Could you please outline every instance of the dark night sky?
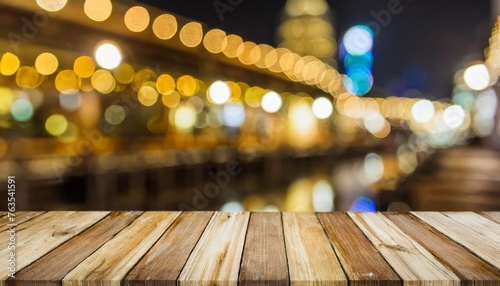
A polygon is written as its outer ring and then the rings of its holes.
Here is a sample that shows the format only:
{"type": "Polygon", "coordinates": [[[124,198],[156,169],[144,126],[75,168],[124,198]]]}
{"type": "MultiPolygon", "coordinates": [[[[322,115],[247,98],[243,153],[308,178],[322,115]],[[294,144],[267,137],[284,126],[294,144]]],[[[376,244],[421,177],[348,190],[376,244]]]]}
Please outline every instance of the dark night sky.
{"type": "MultiPolygon", "coordinates": [[[[388,25],[380,30],[374,41],[374,62],[373,73],[376,87],[384,89],[389,88],[392,93],[401,94],[403,90],[410,88],[418,88],[428,97],[445,98],[450,96],[453,82],[453,75],[466,58],[477,60],[483,59],[483,51],[486,47],[493,23],[491,19],[490,2],[485,0],[400,0],[400,4],[403,8],[400,14],[393,15],[388,25]]],[[[206,23],[210,28],[221,28],[227,32],[241,35],[245,40],[276,45],[275,31],[280,22],[280,13],[285,4],[286,0],[232,0],[232,2],[242,2],[231,11],[225,12],[222,22],[213,5],[213,1],[229,2],[230,0],[142,0],[142,2],[206,23]]],[[[337,37],[341,36],[351,25],[364,24],[374,20],[373,12],[377,12],[387,8],[388,0],[328,0],[333,11],[337,37]]]]}

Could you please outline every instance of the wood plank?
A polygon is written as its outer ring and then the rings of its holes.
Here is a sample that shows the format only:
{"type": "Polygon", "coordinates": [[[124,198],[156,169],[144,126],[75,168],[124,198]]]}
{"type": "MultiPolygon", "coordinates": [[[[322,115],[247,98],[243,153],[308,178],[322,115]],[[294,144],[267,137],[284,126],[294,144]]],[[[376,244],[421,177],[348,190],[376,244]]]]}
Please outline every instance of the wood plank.
{"type": "Polygon", "coordinates": [[[211,219],[199,241],[188,260],[178,280],[179,285],[237,285],[239,271],[245,238],[248,222],[250,216],[248,212],[240,213],[230,213],[216,212],[211,219]]]}
{"type": "MultiPolygon", "coordinates": [[[[18,226],[16,230],[16,240],[17,272],[44,255],[97,222],[110,212],[58,212],[45,213],[18,226]]],[[[0,285],[4,285],[8,275],[7,263],[7,259],[0,259],[0,285]]],[[[8,235],[7,231],[0,233],[0,242],[8,241],[8,235]]],[[[7,257],[9,251],[6,247],[2,247],[0,251],[0,257],[7,257]]]]}
{"type": "Polygon", "coordinates": [[[6,222],[6,224],[2,226],[0,226],[0,232],[2,232],[10,228],[7,224],[13,223],[18,225],[27,221],[44,213],[46,213],[42,211],[22,211],[18,212],[15,212],[14,215],[16,216],[12,217],[16,220],[13,222],[9,221],[9,219],[7,216],[3,218],[6,222]]]}
{"type": "Polygon", "coordinates": [[[124,285],[135,285],[168,285],[175,286],[178,278],[186,262],[214,212],[184,212],[178,217],[167,231],[133,269],[124,281],[124,285]]]}
{"type": "Polygon", "coordinates": [[[481,212],[480,214],[493,221],[500,224],[500,212],[481,212]]]}
{"type": "Polygon", "coordinates": [[[281,214],[277,212],[271,213],[256,212],[251,214],[243,254],[239,279],[241,285],[289,285],[289,278],[281,214]]]}
{"type": "Polygon", "coordinates": [[[484,286],[491,285],[498,285],[500,278],[500,272],[488,264],[435,229],[431,227],[409,214],[404,214],[384,213],[388,218],[402,230],[423,246],[456,274],[462,281],[462,286],[473,286],[479,283],[484,286]]]}
{"type": "Polygon", "coordinates": [[[80,263],[140,215],[143,212],[113,212],[106,217],[77,236],[69,240],[40,259],[18,273],[15,279],[8,280],[7,285],[24,285],[28,286],[34,283],[40,286],[49,285],[61,285],[60,280],[80,263]]]}
{"type": "Polygon", "coordinates": [[[290,276],[291,285],[347,285],[347,279],[322,227],[318,219],[314,213],[292,213],[286,212],[282,214],[283,216],[283,224],[285,240],[290,276]]]}
{"type": "Polygon", "coordinates": [[[413,212],[411,213],[452,239],[466,247],[477,255],[500,270],[500,225],[478,214],[471,212],[413,212]]]}
{"type": "Polygon", "coordinates": [[[434,286],[441,285],[460,285],[460,280],[452,271],[442,264],[427,250],[406,234],[387,218],[380,213],[357,213],[349,212],[348,214],[378,250],[395,271],[403,280],[403,285],[430,285],[434,286]]]}
{"type": "Polygon", "coordinates": [[[335,250],[352,286],[377,285],[390,285],[392,286],[401,285],[401,281],[398,275],[394,272],[389,264],[384,259],[351,219],[344,213],[339,213],[318,213],[317,215],[331,243],[335,250]]]}
{"type": "Polygon", "coordinates": [[[67,286],[79,285],[96,286],[106,286],[108,285],[119,286],[122,280],[130,270],[151,247],[159,238],[179,215],[181,212],[147,212],[140,216],[131,224],[124,229],[81,263],[63,278],[62,285],[67,286]]]}

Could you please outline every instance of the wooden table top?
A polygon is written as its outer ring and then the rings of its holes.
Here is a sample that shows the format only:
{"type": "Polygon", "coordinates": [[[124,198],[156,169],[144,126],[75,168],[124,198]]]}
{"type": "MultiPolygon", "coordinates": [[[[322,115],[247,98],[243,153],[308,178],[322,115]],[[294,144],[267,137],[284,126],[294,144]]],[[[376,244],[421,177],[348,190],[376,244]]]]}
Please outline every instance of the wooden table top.
{"type": "MultiPolygon", "coordinates": [[[[0,224],[0,285],[258,285],[494,285],[500,285],[500,212],[423,212],[401,213],[275,213],[173,212],[16,212],[16,257],[17,271],[14,279],[8,277],[8,225],[0,224]]],[[[3,221],[8,222],[4,211],[0,216],[3,221]]]]}

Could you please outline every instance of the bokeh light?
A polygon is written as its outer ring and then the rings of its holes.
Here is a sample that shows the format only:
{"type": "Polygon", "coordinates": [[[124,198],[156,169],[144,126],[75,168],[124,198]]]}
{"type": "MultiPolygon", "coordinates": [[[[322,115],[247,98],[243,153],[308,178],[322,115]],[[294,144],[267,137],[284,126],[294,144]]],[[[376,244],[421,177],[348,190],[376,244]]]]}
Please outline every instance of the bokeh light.
{"type": "Polygon", "coordinates": [[[185,75],[178,78],[176,83],[177,89],[181,95],[188,96],[192,96],[198,92],[199,90],[199,85],[196,79],[195,80],[192,76],[186,75],[185,75]]]}
{"type": "Polygon", "coordinates": [[[489,70],[485,64],[478,64],[468,67],[464,72],[464,80],[468,87],[474,90],[482,90],[488,87],[491,80],[489,70]]]}
{"type": "Polygon", "coordinates": [[[60,72],[59,72],[55,80],[55,86],[58,91],[65,94],[70,94],[75,93],[79,90],[80,80],[73,70],[64,70],[60,72]]]}
{"type": "Polygon", "coordinates": [[[138,98],[140,103],[145,106],[151,106],[157,102],[158,98],[158,94],[156,90],[153,87],[149,86],[144,86],[139,90],[138,94],[138,98]]]}
{"type": "Polygon", "coordinates": [[[245,109],[243,105],[239,102],[230,102],[226,104],[225,103],[222,114],[224,125],[231,127],[238,127],[242,125],[245,120],[245,109]]]}
{"type": "Polygon", "coordinates": [[[170,94],[163,94],[162,97],[162,102],[166,107],[173,108],[177,107],[180,102],[180,95],[177,91],[173,90],[170,94]]]}
{"type": "Polygon", "coordinates": [[[168,14],[163,14],[159,16],[154,20],[152,27],[154,33],[159,39],[166,40],[172,38],[175,34],[177,32],[178,26],[176,18],[172,15],[168,14]]]}
{"type": "Polygon", "coordinates": [[[98,64],[102,67],[106,69],[114,69],[120,64],[122,60],[122,56],[120,51],[118,47],[111,43],[101,43],[97,48],[95,54],[95,58],[98,64]]]}
{"type": "Polygon", "coordinates": [[[86,78],[91,77],[95,70],[95,65],[94,61],[91,57],[87,56],[80,56],[74,61],[73,68],[74,71],[78,76],[82,78],[86,78]]]}
{"type": "Polygon", "coordinates": [[[11,113],[15,120],[21,122],[25,122],[31,119],[33,115],[34,111],[34,109],[32,103],[26,98],[18,98],[11,104],[10,109],[11,113]]]}
{"type": "Polygon", "coordinates": [[[171,93],[175,90],[175,82],[174,80],[170,75],[166,74],[161,74],[163,75],[159,76],[156,82],[156,86],[159,93],[163,95],[167,95],[171,93]]]}
{"type": "Polygon", "coordinates": [[[463,108],[461,106],[457,105],[453,105],[446,108],[443,113],[443,118],[444,124],[448,127],[452,129],[455,129],[459,127],[464,123],[465,119],[465,112],[463,108]]]}
{"type": "Polygon", "coordinates": [[[349,54],[356,55],[360,55],[364,54],[368,52],[372,49],[373,43],[373,36],[371,30],[366,26],[362,25],[354,26],[347,30],[343,38],[343,44],[346,50],[349,54]]]}
{"type": "Polygon", "coordinates": [[[366,197],[362,196],[362,197],[357,198],[353,203],[350,209],[350,211],[355,212],[374,212],[376,211],[376,207],[373,201],[370,199],[366,197]]]}
{"type": "Polygon", "coordinates": [[[0,87],[0,115],[4,115],[10,112],[11,105],[14,100],[14,94],[12,90],[8,88],[4,87],[0,87]]]}
{"type": "Polygon", "coordinates": [[[67,111],[72,111],[76,110],[80,107],[82,103],[82,99],[81,94],[77,92],[78,93],[68,94],[60,93],[59,96],[59,103],[62,109],[66,110],[67,111]]]}
{"type": "Polygon", "coordinates": [[[210,86],[207,91],[208,97],[210,101],[216,104],[223,104],[227,102],[230,98],[231,96],[231,92],[230,88],[226,82],[222,81],[214,81],[210,86]]]}
{"type": "Polygon", "coordinates": [[[269,113],[274,113],[281,109],[282,104],[282,100],[281,96],[277,93],[273,91],[269,91],[262,97],[262,101],[261,103],[262,107],[265,111],[269,113]]]}
{"type": "Polygon", "coordinates": [[[175,125],[178,129],[185,130],[185,131],[189,130],[193,127],[196,122],[196,118],[197,116],[196,111],[192,105],[188,104],[183,104],[178,107],[175,111],[175,125]]]}
{"type": "Polygon", "coordinates": [[[149,24],[150,20],[149,12],[144,7],[140,6],[134,6],[127,10],[124,17],[124,22],[126,26],[130,31],[135,32],[140,32],[145,30],[149,24]]]}
{"type": "Polygon", "coordinates": [[[36,58],[35,63],[35,67],[38,72],[43,75],[48,75],[52,74],[57,70],[58,66],[58,60],[56,56],[50,53],[42,53],[36,58]]]}
{"type": "Polygon", "coordinates": [[[179,37],[181,41],[185,46],[190,47],[194,47],[198,46],[201,42],[203,37],[203,30],[201,24],[197,22],[189,22],[181,28],[179,35],[179,37]]]}
{"type": "Polygon", "coordinates": [[[412,118],[417,122],[420,123],[425,123],[431,120],[433,117],[435,113],[435,109],[433,103],[429,100],[425,99],[421,99],[414,103],[411,109],[412,118]]]}
{"type": "Polygon", "coordinates": [[[94,89],[103,94],[107,94],[113,91],[116,85],[116,82],[114,78],[110,72],[106,70],[98,70],[92,75],[91,82],[94,89]]]}
{"type": "Polygon", "coordinates": [[[86,0],[84,4],[84,12],[88,17],[94,21],[99,22],[106,21],[104,20],[108,19],[112,12],[112,4],[110,0],[86,0]]]}
{"type": "Polygon", "coordinates": [[[55,12],[60,10],[64,8],[67,3],[67,0],[36,0],[37,5],[41,8],[47,11],[51,12],[55,12]]]}
{"type": "Polygon", "coordinates": [[[16,83],[19,87],[30,88],[35,88],[39,86],[42,82],[44,78],[44,76],[38,73],[36,69],[32,67],[26,66],[22,66],[17,70],[16,77],[16,83]]]}
{"type": "Polygon", "coordinates": [[[19,58],[15,55],[11,53],[8,52],[3,54],[1,59],[0,62],[0,73],[5,76],[9,76],[14,74],[20,66],[20,62],[19,58]]]}
{"type": "Polygon", "coordinates": [[[50,116],[46,120],[45,124],[45,128],[48,133],[53,136],[58,137],[64,134],[68,127],[68,122],[65,116],[64,116],[60,114],[54,114],[50,116]]]}
{"type": "Polygon", "coordinates": [[[121,83],[122,84],[127,84],[131,83],[134,77],[135,73],[134,69],[131,65],[127,64],[121,64],[113,70],[113,74],[117,82],[121,83]]]}
{"type": "Polygon", "coordinates": [[[364,174],[366,179],[368,183],[373,183],[378,181],[383,177],[384,171],[384,166],[382,158],[377,154],[373,153],[370,153],[365,156],[363,167],[364,174]]]}
{"type": "Polygon", "coordinates": [[[226,38],[226,34],[223,30],[217,29],[213,29],[209,31],[208,31],[205,36],[203,40],[203,44],[206,49],[210,52],[215,54],[220,53],[226,48],[227,42],[226,38]]]}
{"type": "Polygon", "coordinates": [[[332,187],[330,183],[326,180],[318,180],[313,187],[313,206],[315,211],[322,212],[328,212],[334,210],[334,192],[332,187]]]}
{"type": "Polygon", "coordinates": [[[116,125],[118,125],[123,122],[126,116],[126,112],[125,112],[124,108],[118,105],[111,105],[106,109],[104,114],[105,120],[111,124],[116,125]]]}
{"type": "Polygon", "coordinates": [[[313,101],[312,108],[312,110],[315,116],[319,119],[325,119],[331,116],[331,115],[333,111],[333,105],[331,101],[324,97],[319,97],[313,101]]]}

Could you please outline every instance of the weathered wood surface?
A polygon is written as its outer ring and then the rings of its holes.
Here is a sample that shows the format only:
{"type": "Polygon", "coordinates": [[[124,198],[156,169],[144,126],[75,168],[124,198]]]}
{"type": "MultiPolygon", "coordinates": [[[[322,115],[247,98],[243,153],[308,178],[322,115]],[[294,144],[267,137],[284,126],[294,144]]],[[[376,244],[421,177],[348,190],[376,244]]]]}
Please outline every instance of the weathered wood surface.
{"type": "Polygon", "coordinates": [[[0,232],[2,232],[10,228],[9,224],[13,223],[18,225],[23,223],[44,213],[45,212],[39,211],[26,211],[28,212],[24,212],[14,213],[14,220],[13,222],[9,221],[10,217],[9,218],[6,212],[5,216],[1,218],[6,222],[5,225],[0,225],[0,232]]]}
{"type": "Polygon", "coordinates": [[[7,247],[11,235],[5,230],[0,233],[0,285],[184,285],[350,285],[354,286],[439,285],[486,286],[500,285],[500,270],[498,266],[500,235],[499,212],[475,213],[471,212],[395,213],[275,213],[167,212],[52,212],[43,213],[17,212],[16,245],[17,268],[14,279],[8,277],[7,259],[10,252],[7,247]]]}
{"type": "Polygon", "coordinates": [[[478,214],[470,212],[411,212],[416,216],[441,232],[466,247],[484,260],[495,266],[496,268],[500,269],[500,224],[490,220],[478,214]]]}

